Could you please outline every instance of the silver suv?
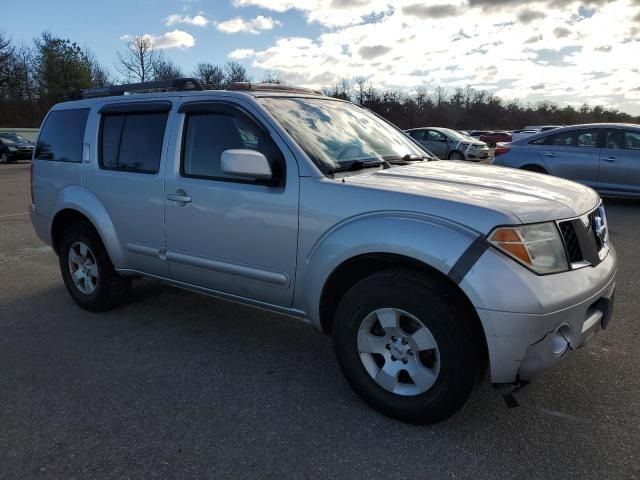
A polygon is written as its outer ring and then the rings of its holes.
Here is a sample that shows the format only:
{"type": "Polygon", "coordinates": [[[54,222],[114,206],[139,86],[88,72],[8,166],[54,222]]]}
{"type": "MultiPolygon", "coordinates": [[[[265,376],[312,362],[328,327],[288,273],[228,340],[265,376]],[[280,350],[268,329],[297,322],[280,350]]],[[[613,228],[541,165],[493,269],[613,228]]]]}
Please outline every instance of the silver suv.
{"type": "Polygon", "coordinates": [[[425,161],[426,152],[401,131],[362,107],[303,89],[237,85],[226,91],[199,91],[196,82],[182,82],[176,91],[113,96],[135,86],[114,87],[86,93],[101,96],[55,105],[44,120],[33,161],[31,218],[37,234],[58,253],[62,276],[69,293],[80,306],[91,311],[106,311],[122,302],[136,276],[156,278],[171,285],[299,317],[333,338],[339,363],[352,388],[372,407],[393,417],[412,423],[432,423],[449,417],[463,406],[488,367],[492,383],[522,385],[581,346],[610,320],[615,287],[616,255],[609,243],[606,218],[599,196],[588,187],[550,176],[495,167],[454,162],[425,161]]]}

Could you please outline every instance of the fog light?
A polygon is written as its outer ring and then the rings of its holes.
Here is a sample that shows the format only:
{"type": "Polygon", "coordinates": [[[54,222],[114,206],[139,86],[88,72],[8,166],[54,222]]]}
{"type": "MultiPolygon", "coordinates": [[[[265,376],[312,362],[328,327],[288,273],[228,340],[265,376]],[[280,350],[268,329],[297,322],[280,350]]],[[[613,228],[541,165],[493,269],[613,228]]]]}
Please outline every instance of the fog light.
{"type": "Polygon", "coordinates": [[[555,355],[560,355],[564,354],[569,347],[572,340],[572,328],[569,324],[565,323],[558,327],[553,334],[551,342],[552,353],[555,355]]]}

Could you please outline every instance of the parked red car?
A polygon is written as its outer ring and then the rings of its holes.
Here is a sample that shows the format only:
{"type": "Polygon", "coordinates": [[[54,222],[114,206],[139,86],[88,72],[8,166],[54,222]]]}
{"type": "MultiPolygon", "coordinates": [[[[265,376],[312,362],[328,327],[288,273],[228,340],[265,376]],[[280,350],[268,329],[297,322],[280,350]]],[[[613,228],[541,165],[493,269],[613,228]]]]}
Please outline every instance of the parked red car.
{"type": "Polygon", "coordinates": [[[492,131],[494,132],[489,132],[479,137],[480,140],[486,143],[490,146],[494,146],[500,142],[512,142],[512,137],[511,133],[504,131],[492,131]]]}

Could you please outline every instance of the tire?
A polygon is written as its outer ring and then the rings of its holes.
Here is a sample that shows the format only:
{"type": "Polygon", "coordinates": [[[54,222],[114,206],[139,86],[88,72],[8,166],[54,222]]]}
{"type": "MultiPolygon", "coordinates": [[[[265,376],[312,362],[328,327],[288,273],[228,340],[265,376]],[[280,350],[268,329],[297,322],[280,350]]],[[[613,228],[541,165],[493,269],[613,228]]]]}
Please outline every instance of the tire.
{"type": "Polygon", "coordinates": [[[5,164],[9,163],[9,159],[7,153],[5,152],[1,154],[0,155],[0,162],[1,164],[5,164]]]}
{"type": "Polygon", "coordinates": [[[132,283],[131,279],[119,276],[113,266],[100,238],[92,227],[84,223],[74,223],[63,232],[59,250],[59,262],[62,275],[67,290],[79,306],[88,311],[97,312],[107,311],[122,303],[126,297],[132,283]]]}
{"type": "Polygon", "coordinates": [[[548,174],[548,173],[544,168],[537,165],[526,165],[520,168],[522,169],[522,170],[539,173],[544,174],[548,174]]]}
{"type": "Polygon", "coordinates": [[[393,418],[412,424],[430,424],[445,420],[458,411],[467,401],[475,386],[479,368],[480,348],[473,340],[471,324],[458,306],[460,301],[440,281],[424,274],[405,270],[389,270],[374,274],[355,284],[344,296],[337,309],[333,330],[334,344],[338,360],[346,379],[357,394],[374,409],[393,418]],[[420,343],[429,347],[423,349],[412,339],[422,332],[420,343]],[[398,336],[391,336],[390,332],[402,333],[398,347],[398,336]],[[416,319],[428,332],[419,327],[414,331],[416,319]],[[398,371],[394,379],[385,372],[398,371]],[[401,330],[393,330],[389,325],[395,323],[401,330]],[[401,346],[408,339],[408,352],[401,346]],[[388,327],[381,330],[382,318],[388,327]],[[369,355],[368,350],[383,351],[369,355]],[[370,331],[371,315],[375,317],[370,331]],[[384,380],[385,388],[377,378],[384,380]]]}
{"type": "Polygon", "coordinates": [[[451,151],[448,157],[449,160],[465,160],[465,157],[463,153],[457,150],[451,151]]]}

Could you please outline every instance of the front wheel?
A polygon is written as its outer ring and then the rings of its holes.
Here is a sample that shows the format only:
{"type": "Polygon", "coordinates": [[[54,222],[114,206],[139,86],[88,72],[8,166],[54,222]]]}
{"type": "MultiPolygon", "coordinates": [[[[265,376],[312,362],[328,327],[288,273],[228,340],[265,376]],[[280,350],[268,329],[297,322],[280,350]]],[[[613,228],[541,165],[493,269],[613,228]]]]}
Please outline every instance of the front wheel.
{"type": "Polygon", "coordinates": [[[449,154],[449,159],[452,160],[464,160],[465,158],[464,154],[461,152],[457,150],[455,150],[449,154]]]}
{"type": "Polygon", "coordinates": [[[119,276],[115,270],[100,238],[91,227],[83,223],[76,223],[67,228],[63,234],[59,250],[59,260],[61,272],[66,288],[78,305],[87,310],[97,312],[110,310],[123,301],[131,286],[131,279],[119,276]]]}
{"type": "Polygon", "coordinates": [[[5,152],[1,154],[0,155],[0,163],[5,164],[9,162],[9,158],[6,152],[5,152]]]}
{"type": "Polygon", "coordinates": [[[419,273],[401,270],[392,270],[374,274],[360,281],[347,292],[339,304],[334,323],[334,337],[336,353],[343,372],[351,386],[362,399],[375,409],[387,415],[409,423],[428,424],[444,420],[452,415],[464,405],[471,394],[477,377],[476,347],[468,320],[457,307],[457,300],[440,281],[419,273]]]}

